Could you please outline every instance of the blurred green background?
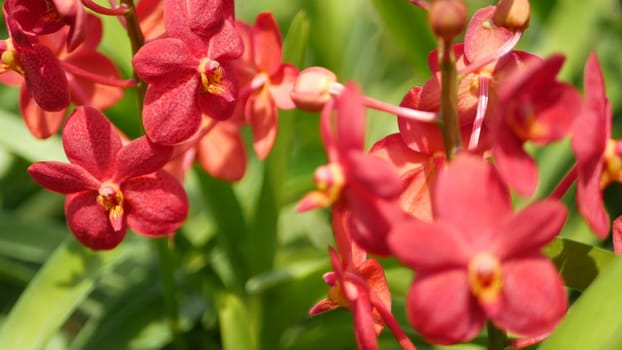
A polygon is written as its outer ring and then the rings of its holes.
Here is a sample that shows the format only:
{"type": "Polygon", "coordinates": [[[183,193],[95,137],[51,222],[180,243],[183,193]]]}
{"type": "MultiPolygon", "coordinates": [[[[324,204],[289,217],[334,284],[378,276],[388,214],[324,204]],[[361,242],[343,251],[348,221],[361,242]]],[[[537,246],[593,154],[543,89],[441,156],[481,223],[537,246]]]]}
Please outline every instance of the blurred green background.
{"type": "MultiPolygon", "coordinates": [[[[297,200],[312,187],[312,170],[325,162],[315,113],[280,112],[280,134],[274,151],[264,163],[251,157],[247,177],[232,186],[209,177],[196,168],[185,182],[191,202],[191,216],[172,242],[172,254],[163,253],[167,242],[155,242],[130,232],[120,247],[109,253],[91,253],[77,244],[64,224],[63,196],[44,191],[30,179],[25,169],[34,161],[65,159],[58,135],[42,142],[32,138],[24,127],[18,109],[18,89],[1,86],[0,91],[0,327],[0,349],[289,349],[355,349],[350,313],[342,309],[314,317],[307,316],[307,310],[327,293],[321,275],[330,270],[327,248],[332,242],[327,210],[297,215],[293,209],[297,200]],[[162,285],[175,286],[173,293],[162,285]]],[[[302,68],[319,64],[333,70],[342,82],[356,80],[368,96],[397,104],[412,86],[424,83],[430,76],[426,57],[436,44],[428,29],[425,13],[404,0],[237,0],[236,18],[252,23],[259,12],[273,11],[285,39],[286,59],[302,68]]],[[[614,108],[615,136],[622,137],[620,125],[622,100],[622,2],[617,0],[551,0],[533,1],[531,25],[518,48],[542,55],[559,52],[568,56],[561,78],[581,88],[583,65],[588,54],[595,49],[601,59],[609,96],[614,108]]],[[[428,346],[411,331],[404,316],[403,301],[413,274],[391,259],[383,259],[394,300],[393,312],[420,349],[479,349],[485,347],[485,338],[478,338],[473,344],[448,347],[428,346]]],[[[573,162],[568,141],[537,151],[542,181],[537,196],[548,194],[573,162]]],[[[107,18],[101,51],[113,58],[127,77],[131,74],[129,43],[116,18],[107,18]]],[[[141,133],[135,96],[130,90],[121,102],[105,114],[132,138],[141,133]]],[[[368,144],[397,130],[394,117],[377,112],[369,112],[368,144]]],[[[585,244],[609,246],[610,242],[598,242],[575,212],[562,234],[585,244]]],[[[621,187],[613,184],[605,193],[612,218],[622,213],[621,187]]],[[[380,337],[381,349],[400,348],[386,329],[380,337]]],[[[468,0],[469,11],[492,4],[488,1],[468,0]]],[[[564,197],[573,211],[572,193],[564,197]]],[[[8,37],[2,24],[0,38],[8,37]]]]}

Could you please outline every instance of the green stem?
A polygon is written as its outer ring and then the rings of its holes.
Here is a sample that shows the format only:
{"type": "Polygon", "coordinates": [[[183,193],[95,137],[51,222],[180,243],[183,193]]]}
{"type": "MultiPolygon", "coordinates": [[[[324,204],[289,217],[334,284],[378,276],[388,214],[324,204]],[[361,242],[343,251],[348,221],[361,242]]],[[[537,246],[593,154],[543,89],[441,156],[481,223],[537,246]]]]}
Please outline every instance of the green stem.
{"type": "Polygon", "coordinates": [[[158,251],[160,270],[159,268],[164,298],[164,306],[168,325],[173,337],[173,342],[176,350],[186,350],[187,346],[183,337],[178,314],[178,300],[177,289],[174,277],[174,267],[173,254],[169,247],[169,237],[154,239],[158,251]]]}
{"type": "Polygon", "coordinates": [[[506,348],[507,342],[507,336],[506,332],[494,326],[493,322],[487,322],[488,346],[488,350],[502,350],[506,348]]]}
{"type": "MultiPolygon", "coordinates": [[[[121,0],[121,3],[127,6],[127,10],[124,15],[126,23],[126,30],[131,43],[132,53],[133,57],[144,44],[144,36],[141,30],[136,14],[136,9],[133,0],[121,0]]],[[[146,89],[146,84],[139,78],[135,72],[133,76],[136,83],[136,92],[139,104],[139,107],[142,111],[142,106],[146,89]]]]}
{"type": "Polygon", "coordinates": [[[462,144],[458,116],[457,103],[458,85],[456,65],[451,42],[447,41],[441,41],[441,46],[439,51],[441,75],[441,95],[440,118],[441,122],[440,125],[445,147],[447,159],[452,159],[455,154],[462,148],[462,144]]]}

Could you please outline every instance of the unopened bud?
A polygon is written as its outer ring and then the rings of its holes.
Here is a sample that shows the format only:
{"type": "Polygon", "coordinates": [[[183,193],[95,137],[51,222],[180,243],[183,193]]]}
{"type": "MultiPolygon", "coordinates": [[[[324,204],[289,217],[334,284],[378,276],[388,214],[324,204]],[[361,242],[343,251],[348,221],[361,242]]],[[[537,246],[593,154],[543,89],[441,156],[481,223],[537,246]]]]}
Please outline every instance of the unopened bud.
{"type": "Polygon", "coordinates": [[[434,0],[429,10],[429,21],[433,31],[436,36],[441,38],[446,41],[451,41],[464,30],[467,18],[467,10],[463,0],[434,0]]]}
{"type": "Polygon", "coordinates": [[[331,98],[331,88],[333,84],[337,82],[337,77],[333,72],[321,67],[311,67],[300,72],[295,81],[290,96],[298,108],[307,111],[320,111],[325,103],[331,98]]]}
{"type": "Polygon", "coordinates": [[[529,0],[500,0],[493,15],[493,21],[497,26],[501,26],[513,30],[523,30],[528,27],[530,18],[530,7],[529,0]]]}

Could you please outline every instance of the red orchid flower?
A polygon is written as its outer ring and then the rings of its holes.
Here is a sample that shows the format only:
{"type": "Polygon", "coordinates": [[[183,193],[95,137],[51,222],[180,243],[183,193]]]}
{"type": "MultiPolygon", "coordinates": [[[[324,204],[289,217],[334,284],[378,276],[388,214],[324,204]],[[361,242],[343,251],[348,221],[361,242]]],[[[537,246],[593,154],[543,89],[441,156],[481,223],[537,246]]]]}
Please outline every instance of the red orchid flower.
{"type": "MultiPolygon", "coordinates": [[[[489,147],[486,138],[489,121],[496,98],[497,90],[507,75],[535,56],[519,51],[511,51],[517,40],[513,31],[495,25],[492,18],[497,8],[490,6],[478,10],[473,16],[466,30],[465,43],[453,46],[457,69],[461,74],[458,90],[458,110],[464,148],[474,150],[485,151],[489,147]],[[486,142],[480,145],[480,140],[486,142]]],[[[437,49],[428,56],[429,65],[434,75],[421,87],[414,87],[404,98],[402,106],[427,111],[436,111],[440,110],[441,76],[437,49]]],[[[444,150],[440,129],[437,125],[401,118],[399,122],[400,132],[408,146],[416,151],[429,153],[433,150],[444,150]]]]}
{"type": "Polygon", "coordinates": [[[493,146],[493,154],[500,173],[507,183],[521,195],[526,196],[533,194],[537,184],[537,168],[535,162],[522,147],[528,140],[538,145],[544,145],[561,139],[568,134],[576,117],[581,113],[582,107],[581,95],[571,85],[557,81],[555,77],[563,64],[564,57],[560,55],[554,55],[543,61],[532,60],[523,70],[517,71],[510,77],[506,81],[499,91],[499,100],[497,104],[493,146]]]}
{"type": "Polygon", "coordinates": [[[297,209],[301,211],[332,205],[334,219],[340,215],[347,215],[353,238],[363,249],[374,254],[385,255],[389,253],[386,238],[392,224],[406,215],[399,206],[398,200],[402,187],[397,176],[386,161],[378,157],[363,152],[365,132],[365,108],[363,104],[363,96],[355,84],[349,82],[336,100],[330,100],[326,103],[322,112],[320,126],[323,140],[327,150],[329,163],[317,169],[313,177],[318,189],[307,194],[300,202],[297,209]],[[337,119],[333,120],[333,105],[335,105],[337,119]]]}
{"type": "Polygon", "coordinates": [[[339,215],[340,220],[333,220],[334,234],[338,252],[331,248],[329,250],[333,272],[326,273],[323,277],[325,282],[329,285],[328,298],[322,300],[315,304],[309,311],[309,315],[314,315],[341,307],[349,309],[353,315],[356,341],[360,349],[377,349],[377,337],[384,327],[383,315],[390,313],[391,303],[391,297],[384,271],[381,265],[375,259],[366,259],[366,252],[362,249],[352,240],[345,215],[339,215]]]}
{"type": "Polygon", "coordinates": [[[563,283],[554,266],[539,250],[558,234],[567,216],[567,210],[559,201],[550,199],[534,203],[517,213],[513,213],[509,191],[496,170],[487,161],[472,155],[458,155],[439,176],[432,193],[434,222],[406,221],[396,227],[389,237],[389,244],[398,259],[417,272],[408,294],[407,311],[411,324],[427,340],[436,344],[450,344],[471,340],[478,334],[487,320],[491,320],[497,327],[523,336],[539,336],[552,330],[566,312],[567,298],[563,283]]]}
{"type": "Polygon", "coordinates": [[[188,204],[184,189],[174,177],[160,169],[171,157],[172,147],[155,144],[143,136],[122,147],[122,137],[109,121],[96,109],[89,107],[78,107],[67,120],[63,133],[63,145],[70,163],[54,162],[36,162],[28,168],[29,173],[40,185],[52,191],[66,194],[65,211],[69,228],[81,243],[94,250],[112,249],[122,241],[128,228],[140,234],[150,237],[167,236],[179,228],[187,216],[188,204]]]}
{"type": "Polygon", "coordinates": [[[604,206],[602,190],[613,181],[622,182],[622,142],[613,140],[611,135],[612,107],[606,96],[603,75],[596,54],[592,53],[586,62],[584,74],[584,84],[585,102],[583,112],[577,119],[573,127],[572,147],[577,159],[577,187],[576,196],[577,208],[595,233],[601,238],[605,238],[609,232],[610,224],[610,219],[604,206]]]}
{"type": "Polygon", "coordinates": [[[67,107],[70,101],[68,83],[63,69],[58,59],[48,47],[38,42],[38,38],[27,36],[20,28],[13,18],[7,15],[7,2],[3,8],[10,38],[0,42],[0,52],[1,56],[0,73],[11,71],[18,73],[23,76],[26,88],[40,107],[47,111],[58,111],[67,107]]]}
{"type": "Polygon", "coordinates": [[[77,48],[86,38],[86,33],[90,33],[86,27],[87,13],[82,6],[81,2],[77,0],[7,0],[4,6],[5,17],[9,14],[16,22],[21,30],[31,35],[36,36],[54,33],[64,27],[68,26],[68,33],[66,37],[67,50],[70,52],[77,48]]]}
{"type": "MultiPolygon", "coordinates": [[[[111,60],[104,55],[96,51],[102,37],[102,24],[100,19],[93,15],[89,14],[86,19],[86,28],[90,35],[74,51],[68,52],[65,43],[68,33],[68,29],[64,28],[51,34],[38,36],[39,42],[49,48],[64,69],[70,92],[70,100],[77,105],[88,105],[100,109],[105,109],[115,104],[123,95],[123,87],[130,86],[128,82],[122,80],[119,72],[111,60]]],[[[20,109],[26,125],[32,134],[37,138],[44,139],[54,134],[60,129],[66,113],[67,107],[57,111],[48,111],[40,107],[30,94],[24,79],[12,72],[8,72],[0,80],[11,85],[21,85],[20,98],[20,109]]]]}
{"type": "Polygon", "coordinates": [[[138,75],[149,84],[144,100],[143,121],[146,133],[153,141],[165,144],[175,144],[185,141],[198,131],[201,125],[203,115],[220,120],[229,118],[234,110],[237,93],[237,79],[231,61],[242,54],[243,45],[231,19],[234,13],[218,13],[214,16],[224,16],[225,20],[219,30],[207,36],[197,35],[190,27],[190,23],[199,23],[194,19],[190,20],[189,13],[194,11],[191,7],[196,3],[177,0],[169,0],[165,2],[164,17],[168,37],[151,41],[144,45],[133,58],[133,64],[138,75]]]}
{"type": "Polygon", "coordinates": [[[238,103],[244,105],[243,112],[253,131],[254,149],[259,159],[264,159],[270,151],[276,138],[277,126],[278,108],[286,110],[293,109],[295,105],[290,96],[298,71],[293,65],[282,63],[282,39],[277,23],[271,13],[262,13],[257,16],[255,23],[252,27],[245,23],[238,21],[236,25],[244,41],[245,51],[242,57],[236,61],[237,72],[241,82],[241,98],[238,103]]]}

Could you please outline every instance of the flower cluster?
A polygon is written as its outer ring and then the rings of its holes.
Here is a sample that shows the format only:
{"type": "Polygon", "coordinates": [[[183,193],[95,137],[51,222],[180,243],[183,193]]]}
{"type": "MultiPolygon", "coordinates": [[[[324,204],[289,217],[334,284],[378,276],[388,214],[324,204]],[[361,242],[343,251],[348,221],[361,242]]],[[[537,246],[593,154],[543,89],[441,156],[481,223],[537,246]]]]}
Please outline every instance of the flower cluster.
{"type": "MultiPolygon", "coordinates": [[[[296,108],[319,113],[319,129],[328,160],[313,173],[316,187],[298,202],[298,212],[330,207],[335,245],[328,250],[333,271],[324,274],[329,294],[309,310],[312,315],[343,306],[353,313],[356,342],[361,349],[378,349],[378,336],[386,325],[404,349],[415,349],[391,312],[391,296],[380,258],[394,257],[416,273],[407,297],[406,313],[413,328],[429,343],[450,344],[474,340],[487,322],[503,332],[538,340],[552,332],[567,310],[568,301],[563,281],[552,262],[540,251],[561,232],[569,212],[560,200],[575,180],[577,208],[598,237],[606,238],[612,225],[603,203],[603,190],[614,181],[622,182],[622,145],[611,137],[612,113],[597,56],[592,54],[585,65],[584,93],[556,78],[565,60],[560,54],[544,57],[514,49],[529,24],[529,1],[510,0],[476,10],[469,22],[463,0],[410,1],[428,12],[431,27],[438,40],[438,49],[429,54],[430,77],[423,85],[411,87],[398,107],[366,96],[356,82],[339,83],[335,74],[319,66],[300,70],[283,60],[281,33],[271,13],[260,13],[252,25],[235,19],[233,0],[188,1],[182,0],[140,1],[136,7],[124,4],[107,9],[91,1],[7,0],[3,6],[9,37],[0,42],[2,83],[21,86],[20,107],[25,123],[35,138],[47,138],[62,129],[63,146],[69,162],[38,162],[31,165],[28,172],[42,187],[66,195],[65,210],[68,226],[80,242],[94,250],[112,249],[121,243],[128,228],[147,237],[171,236],[186,221],[189,204],[182,180],[194,161],[213,177],[235,182],[245,175],[247,159],[243,131],[247,126],[252,134],[252,149],[260,160],[268,157],[277,137],[278,111],[296,108]],[[533,199],[539,181],[538,166],[526,146],[542,147],[570,137],[577,165],[548,198],[533,199]],[[101,19],[95,14],[121,16],[135,47],[132,61],[135,77],[124,80],[111,59],[96,51],[102,37],[101,19]],[[127,88],[137,88],[142,108],[144,135],[130,141],[101,112],[117,103],[127,88]],[[393,115],[400,131],[377,140],[369,150],[365,148],[368,107],[393,115]],[[512,193],[531,202],[521,209],[512,208],[512,193]],[[464,43],[453,42],[464,31],[464,43]]],[[[622,225],[614,225],[616,251],[622,250],[622,225]]]]}

